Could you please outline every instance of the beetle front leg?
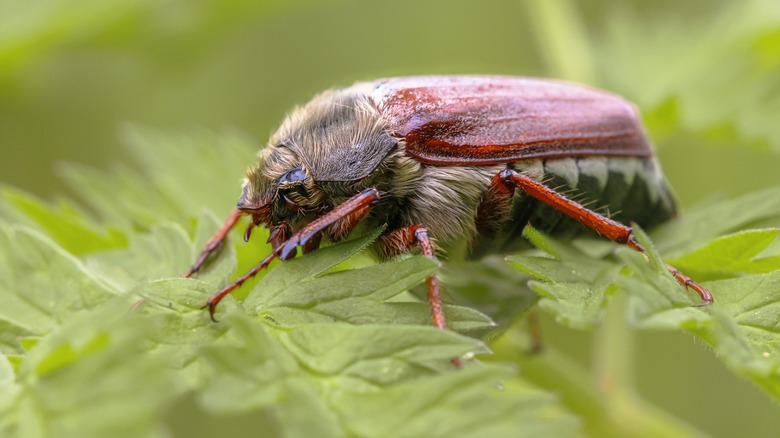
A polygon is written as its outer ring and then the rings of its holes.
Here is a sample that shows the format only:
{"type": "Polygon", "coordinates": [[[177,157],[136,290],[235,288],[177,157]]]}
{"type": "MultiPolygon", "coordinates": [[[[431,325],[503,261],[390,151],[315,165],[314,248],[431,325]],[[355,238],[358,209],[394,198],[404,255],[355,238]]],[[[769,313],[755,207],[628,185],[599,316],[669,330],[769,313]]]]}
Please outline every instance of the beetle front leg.
{"type": "Polygon", "coordinates": [[[372,188],[365,190],[359,194],[339,205],[331,211],[316,219],[296,232],[287,240],[274,248],[273,252],[259,264],[227,286],[210,297],[203,308],[208,308],[211,319],[216,322],[214,315],[217,304],[226,296],[269,265],[275,259],[288,260],[294,257],[298,246],[313,249],[319,244],[319,239],[322,232],[331,225],[347,217],[357,217],[356,223],[367,215],[371,208],[379,199],[379,192],[372,188]]]}
{"type": "Polygon", "coordinates": [[[238,209],[233,210],[224,223],[210,239],[207,244],[194,263],[182,277],[187,278],[191,277],[194,273],[198,272],[211,254],[218,251],[222,246],[224,241],[231,230],[245,213],[238,209]]]}
{"type": "MultiPolygon", "coordinates": [[[[507,186],[520,188],[528,195],[550,206],[610,239],[618,243],[624,244],[644,254],[644,249],[635,239],[631,228],[608,218],[586,208],[580,204],[549,188],[527,176],[510,169],[498,173],[498,180],[507,186]]],[[[699,305],[706,305],[713,302],[713,297],[707,289],[693,281],[672,266],[667,265],[667,269],[678,282],[687,288],[693,289],[700,297],[702,301],[699,305]]]]}

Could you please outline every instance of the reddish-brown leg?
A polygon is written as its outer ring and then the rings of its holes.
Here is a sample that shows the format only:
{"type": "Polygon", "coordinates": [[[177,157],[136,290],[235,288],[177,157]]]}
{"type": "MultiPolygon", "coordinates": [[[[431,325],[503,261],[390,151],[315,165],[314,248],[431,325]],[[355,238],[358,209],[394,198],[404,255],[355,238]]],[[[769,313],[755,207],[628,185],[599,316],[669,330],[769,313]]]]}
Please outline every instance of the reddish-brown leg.
{"type": "Polygon", "coordinates": [[[280,246],[288,239],[291,234],[291,227],[287,222],[283,222],[279,224],[272,227],[269,232],[269,236],[266,242],[272,245],[273,250],[275,250],[280,246]]]}
{"type": "MultiPolygon", "coordinates": [[[[434,274],[428,277],[426,281],[428,292],[428,298],[431,309],[432,320],[434,325],[438,328],[443,330],[447,330],[443,308],[439,283],[436,275],[434,274]]],[[[433,247],[426,229],[418,226],[412,226],[414,239],[418,246],[422,255],[435,260],[435,256],[433,247]]]]}
{"type": "Polygon", "coordinates": [[[271,254],[259,264],[227,286],[211,296],[203,308],[208,308],[211,319],[215,321],[214,314],[217,304],[226,296],[269,265],[275,259],[288,260],[295,256],[297,247],[314,247],[319,241],[320,233],[333,223],[358,212],[367,215],[370,206],[379,201],[379,192],[375,189],[367,189],[351,198],[324,215],[316,219],[295,233],[286,241],[276,247],[271,254]]]}
{"type": "Polygon", "coordinates": [[[713,302],[713,298],[708,290],[702,286],[696,283],[691,279],[672,266],[667,264],[666,267],[676,280],[687,288],[691,288],[702,298],[702,302],[696,305],[696,307],[705,306],[713,302]]]}
{"type": "MultiPolygon", "coordinates": [[[[499,173],[499,177],[506,185],[520,188],[530,196],[552,207],[612,240],[626,245],[640,252],[646,252],[634,238],[631,228],[592,211],[523,174],[508,169],[499,173]]],[[[713,298],[709,291],[682,274],[676,269],[667,265],[669,271],[679,283],[694,290],[700,297],[702,301],[701,305],[712,304],[713,298]]]]}
{"type": "Polygon", "coordinates": [[[500,228],[503,223],[507,221],[511,210],[512,198],[514,194],[514,186],[505,183],[500,173],[492,178],[491,184],[481,200],[475,221],[476,228],[481,234],[486,233],[490,234],[500,228]]]}
{"type": "MultiPolygon", "coordinates": [[[[432,274],[427,279],[428,298],[431,309],[433,323],[438,328],[443,330],[447,329],[442,303],[439,283],[436,275],[432,274]]],[[[434,250],[426,229],[417,226],[414,232],[414,237],[420,249],[421,254],[435,260],[434,250]]],[[[450,362],[457,368],[461,368],[462,364],[460,358],[454,356],[450,362]]]]}
{"type": "Polygon", "coordinates": [[[303,254],[307,254],[318,249],[319,249],[321,242],[323,233],[318,233],[311,238],[303,247],[303,254]]]}
{"type": "Polygon", "coordinates": [[[212,321],[217,322],[214,316],[214,314],[217,304],[226,296],[234,290],[253,277],[259,272],[266,267],[277,257],[275,253],[273,253],[266,257],[263,261],[248,272],[235,280],[230,284],[211,296],[202,308],[208,308],[210,317],[212,321]]]}
{"type": "MultiPolygon", "coordinates": [[[[393,256],[408,251],[412,245],[416,244],[420,250],[420,254],[435,260],[435,255],[433,246],[426,229],[418,225],[412,225],[406,227],[397,229],[381,237],[378,242],[383,255],[387,257],[393,256]]],[[[447,328],[444,315],[439,284],[436,275],[432,275],[427,278],[428,298],[431,307],[432,319],[435,326],[446,331],[447,328]]]]}
{"type": "Polygon", "coordinates": [[[374,205],[379,199],[379,193],[375,188],[370,188],[351,198],[324,215],[316,219],[302,228],[289,239],[280,246],[275,252],[282,260],[286,260],[291,252],[294,252],[298,246],[305,246],[308,241],[331,225],[341,220],[358,213],[362,215],[361,219],[368,214],[370,206],[374,205]]]}
{"type": "MultiPolygon", "coordinates": [[[[409,250],[412,245],[417,244],[421,254],[435,260],[435,255],[433,246],[426,229],[417,225],[414,225],[397,229],[380,238],[379,242],[380,250],[386,256],[392,256],[409,250]]],[[[433,323],[436,327],[443,330],[447,330],[441,295],[440,288],[437,276],[434,274],[429,276],[426,282],[428,299],[431,310],[431,314],[433,323]]],[[[459,369],[462,365],[460,359],[456,357],[450,360],[459,369]]]]}
{"type": "Polygon", "coordinates": [[[245,230],[243,238],[244,238],[244,241],[248,243],[250,239],[253,228],[259,226],[260,222],[260,218],[258,215],[254,215],[251,220],[246,229],[245,230]]]}
{"type": "Polygon", "coordinates": [[[204,249],[194,263],[182,277],[189,278],[201,268],[210,255],[220,249],[226,237],[232,228],[236,225],[239,220],[245,213],[241,210],[235,209],[216,233],[211,238],[204,249]]]}
{"type": "MultiPolygon", "coordinates": [[[[412,225],[402,228],[396,229],[391,232],[384,235],[378,239],[378,250],[383,257],[388,258],[408,251],[412,246],[416,244],[420,250],[421,254],[432,259],[436,260],[434,249],[428,233],[426,229],[418,225],[412,225]]],[[[435,274],[427,278],[428,298],[431,309],[432,320],[435,326],[443,330],[447,330],[443,308],[439,283],[435,274]]]]}

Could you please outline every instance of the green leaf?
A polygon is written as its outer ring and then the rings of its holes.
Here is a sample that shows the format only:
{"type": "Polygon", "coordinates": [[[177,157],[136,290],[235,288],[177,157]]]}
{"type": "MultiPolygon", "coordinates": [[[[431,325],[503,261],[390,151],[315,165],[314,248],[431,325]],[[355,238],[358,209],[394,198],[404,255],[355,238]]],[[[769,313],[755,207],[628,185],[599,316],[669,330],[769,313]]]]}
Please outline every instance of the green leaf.
{"type": "Polygon", "coordinates": [[[486,354],[489,350],[476,340],[437,329],[431,326],[390,326],[368,325],[358,326],[335,324],[308,324],[304,326],[280,332],[280,341],[297,359],[308,370],[319,375],[332,375],[331,382],[344,388],[363,389],[367,387],[385,386],[438,372],[450,371],[454,369],[449,360],[454,357],[465,356],[472,357],[476,354],[486,354]]]}
{"type": "Polygon", "coordinates": [[[22,354],[26,349],[20,339],[31,339],[33,334],[31,330],[23,327],[14,322],[3,319],[0,319],[0,353],[9,354],[22,354]]]}
{"type": "Polygon", "coordinates": [[[15,189],[5,188],[0,191],[0,214],[16,223],[23,223],[49,235],[64,249],[77,255],[126,246],[125,236],[113,229],[104,230],[78,210],[70,202],[63,200],[55,208],[29,195],[15,189]]]}
{"type": "Polygon", "coordinates": [[[552,400],[549,396],[528,389],[506,388],[499,384],[511,376],[511,371],[504,367],[492,365],[484,365],[438,376],[421,382],[410,382],[371,394],[342,393],[335,400],[352,435],[371,437],[393,436],[398,437],[443,436],[463,437],[482,436],[573,436],[577,424],[569,418],[551,412],[552,400]],[[384,412],[383,416],[375,417],[373,412],[384,412]],[[492,386],[485,383],[495,382],[492,386]]]}
{"type": "Polygon", "coordinates": [[[708,241],[728,232],[754,225],[763,221],[777,222],[780,218],[780,188],[772,188],[744,195],[734,199],[710,203],[687,212],[678,219],[659,226],[654,232],[655,240],[663,253],[675,258],[702,246],[708,241]]]}
{"type": "Polygon", "coordinates": [[[156,188],[153,182],[139,172],[125,165],[116,165],[111,171],[97,170],[86,166],[71,163],[61,165],[59,171],[66,184],[79,195],[80,200],[86,203],[87,207],[106,223],[121,229],[129,229],[147,226],[163,218],[167,220],[181,222],[186,220],[175,204],[156,188]],[[122,193],[121,197],[117,199],[116,193],[122,193]]]}
{"type": "Polygon", "coordinates": [[[528,284],[541,296],[540,307],[556,314],[557,321],[568,326],[578,328],[591,328],[598,325],[603,319],[608,298],[615,293],[617,287],[612,283],[595,286],[588,283],[547,283],[533,281],[528,284]]]}
{"type": "Polygon", "coordinates": [[[723,359],[734,371],[745,375],[765,390],[776,399],[780,398],[780,368],[771,348],[760,348],[763,346],[771,347],[771,342],[752,342],[748,339],[752,337],[750,331],[736,324],[726,315],[715,313],[712,331],[715,335],[718,345],[717,352],[722,354],[723,359]]]}
{"type": "Polygon", "coordinates": [[[17,416],[9,418],[5,428],[12,426],[19,436],[147,436],[155,430],[159,410],[175,396],[173,382],[162,363],[143,354],[143,335],[149,327],[140,320],[133,318],[117,319],[116,306],[108,306],[97,312],[114,322],[106,324],[107,320],[95,314],[82,315],[62,330],[46,338],[24,363],[23,379],[18,384],[19,391],[12,407],[17,416]]]}
{"type": "Polygon", "coordinates": [[[76,258],[65,251],[48,238],[37,232],[24,227],[14,227],[0,226],[0,289],[4,303],[0,308],[0,320],[30,334],[45,334],[77,315],[89,311],[116,295],[117,291],[91,272],[76,258]]]}
{"type": "MultiPolygon", "coordinates": [[[[142,309],[144,313],[152,316],[159,328],[148,336],[151,346],[149,354],[153,356],[160,356],[170,367],[181,370],[186,369],[181,376],[189,380],[200,381],[203,377],[203,364],[199,362],[199,348],[211,344],[225,333],[227,329],[225,325],[212,322],[207,311],[203,307],[214,289],[211,284],[195,280],[178,278],[145,282],[138,285],[131,291],[130,296],[140,297],[142,301],[137,302],[134,307],[142,309]]],[[[229,297],[220,304],[223,310],[229,311],[238,308],[236,301],[229,297]]]]}
{"type": "Polygon", "coordinates": [[[737,4],[722,1],[719,7],[692,10],[660,8],[650,16],[646,8],[633,4],[610,5],[609,14],[612,18],[604,22],[596,39],[598,65],[609,66],[601,71],[606,83],[641,106],[652,108],[674,98],[680,102],[678,123],[694,131],[717,130],[725,125],[745,139],[766,138],[773,147],[780,147],[780,138],[771,121],[779,102],[776,94],[767,91],[776,89],[776,79],[780,68],[776,56],[780,43],[777,37],[777,15],[769,12],[771,3],[764,0],[752,0],[737,4]],[[713,105],[712,95],[728,105],[713,105]],[[706,31],[714,28],[722,30],[714,33],[706,31]]]}
{"type": "Polygon", "coordinates": [[[674,279],[661,259],[653,244],[643,230],[635,226],[634,234],[638,242],[646,250],[643,254],[629,248],[621,248],[616,254],[631,270],[633,275],[617,277],[618,284],[632,296],[629,306],[629,318],[634,324],[646,328],[686,328],[692,330],[698,330],[706,326],[709,319],[707,307],[695,307],[702,302],[697,295],[691,292],[674,279]]]}
{"type": "Polygon", "coordinates": [[[62,166],[61,173],[66,181],[102,219],[116,227],[128,229],[136,225],[146,226],[163,220],[183,223],[206,208],[226,214],[234,209],[240,192],[240,178],[245,168],[253,162],[256,148],[247,138],[234,133],[220,136],[205,130],[189,136],[165,134],[154,130],[129,127],[124,130],[124,138],[128,149],[143,172],[124,166],[117,166],[113,171],[99,171],[74,164],[62,166]],[[231,174],[232,182],[228,184],[214,184],[214,179],[231,174]],[[212,174],[214,178],[203,176],[212,174]]]}
{"type": "MultiPolygon", "coordinates": [[[[4,355],[0,355],[0,388],[4,388],[13,383],[15,379],[15,373],[13,368],[8,358],[4,355]]],[[[4,389],[0,389],[1,392],[4,389]]]]}
{"type": "Polygon", "coordinates": [[[188,135],[175,136],[158,131],[136,127],[126,127],[123,132],[123,138],[130,152],[135,158],[138,164],[149,176],[155,190],[163,194],[167,200],[188,216],[194,216],[205,208],[226,214],[233,210],[240,194],[241,180],[245,169],[253,163],[258,146],[253,140],[236,132],[228,132],[221,135],[205,130],[198,131],[188,135]],[[230,177],[230,182],[226,184],[213,183],[224,176],[230,177]]]}
{"type": "Polygon", "coordinates": [[[319,277],[317,281],[312,282],[310,278],[296,281],[293,285],[281,288],[272,286],[265,289],[265,283],[258,286],[257,298],[251,302],[259,308],[285,306],[307,309],[320,303],[324,304],[350,297],[367,297],[382,301],[392,298],[433,274],[437,266],[435,262],[425,257],[418,256],[396,262],[384,263],[364,268],[337,272],[319,277]]]}
{"type": "Polygon", "coordinates": [[[780,398],[780,270],[770,273],[717,281],[708,284],[716,298],[717,305],[713,310],[712,334],[708,336],[718,355],[734,370],[750,378],[767,391],[776,399],[780,398]]]}
{"type": "Polygon", "coordinates": [[[266,417],[270,430],[279,430],[292,436],[340,436],[336,417],[331,413],[313,382],[306,378],[303,370],[299,367],[291,354],[274,341],[262,324],[239,315],[229,315],[224,322],[231,327],[225,341],[219,345],[205,346],[201,352],[211,367],[210,382],[202,394],[202,402],[207,411],[223,414],[241,412],[251,412],[256,416],[266,417]]]}
{"type": "Polygon", "coordinates": [[[759,257],[759,255],[775,241],[780,233],[780,229],[757,229],[743,231],[717,238],[705,246],[684,256],[668,262],[677,268],[685,271],[687,275],[701,280],[750,273],[765,273],[780,269],[780,256],[759,257]]]}
{"type": "Polygon", "coordinates": [[[464,261],[448,260],[443,267],[440,283],[445,294],[445,299],[449,298],[459,303],[478,310],[491,318],[496,323],[487,335],[492,338],[500,335],[500,331],[510,325],[512,321],[531,309],[537,302],[539,298],[527,285],[528,277],[512,267],[501,256],[491,256],[477,261],[464,261]]]}
{"type": "MultiPolygon", "coordinates": [[[[128,248],[90,254],[87,259],[88,266],[117,288],[125,291],[142,281],[179,277],[188,269],[204,246],[207,239],[219,225],[216,219],[206,211],[199,218],[195,242],[190,239],[183,227],[172,223],[167,223],[153,226],[148,233],[130,233],[128,248]]],[[[215,258],[198,275],[199,280],[210,283],[215,290],[227,281],[236,269],[236,257],[232,245],[226,244],[215,258]]]]}
{"type": "Polygon", "coordinates": [[[595,259],[551,239],[529,228],[526,232],[538,246],[545,248],[554,258],[539,256],[517,255],[507,258],[510,262],[524,272],[540,280],[530,282],[532,288],[541,295],[540,305],[555,314],[558,320],[574,327],[587,327],[601,322],[606,298],[616,291],[617,286],[630,293],[629,320],[638,327],[660,329],[682,329],[694,333],[711,345],[734,370],[752,379],[776,397],[780,394],[780,325],[780,272],[774,264],[776,256],[759,257],[775,240],[778,234],[776,229],[750,230],[714,239],[706,246],[674,261],[676,267],[700,274],[712,273],[743,274],[771,269],[770,273],[717,281],[699,283],[709,289],[715,298],[715,304],[708,307],[695,307],[701,300],[696,294],[689,292],[673,278],[650,240],[641,228],[634,226],[634,235],[645,251],[645,255],[624,246],[616,251],[617,258],[630,268],[630,273],[616,276],[620,265],[612,261],[595,259]]]}
{"type": "MultiPolygon", "coordinates": [[[[279,325],[287,326],[305,323],[317,323],[339,321],[355,324],[427,324],[430,320],[430,307],[427,303],[393,300],[402,293],[434,273],[437,264],[426,257],[418,256],[371,266],[365,268],[334,272],[327,275],[322,274],[358,252],[374,240],[381,230],[377,230],[365,237],[324,248],[303,258],[286,262],[277,267],[260,282],[244,302],[246,308],[255,308],[260,317],[279,325]]],[[[490,319],[476,311],[458,306],[445,305],[445,313],[449,325],[453,330],[464,331],[483,330],[494,326],[490,319]]]]}
{"type": "MultiPolygon", "coordinates": [[[[631,313],[633,320],[641,326],[657,328],[682,328],[693,332],[710,344],[724,361],[736,371],[752,379],[775,397],[780,397],[780,312],[780,271],[704,283],[715,298],[715,304],[704,308],[691,306],[697,302],[697,298],[684,299],[681,286],[666,273],[663,264],[645,262],[632,251],[623,251],[619,254],[631,267],[637,276],[621,279],[621,285],[633,295],[631,313]]],[[[757,253],[766,246],[767,237],[774,237],[777,233],[766,233],[758,229],[755,233],[747,232],[745,237],[759,243],[745,244],[735,241],[740,235],[731,236],[713,241],[712,248],[733,248],[735,244],[742,248],[748,248],[745,253],[757,253]]],[[[656,255],[641,231],[637,236],[651,255],[651,260],[656,260],[656,255]]]]}
{"type": "Polygon", "coordinates": [[[539,281],[530,281],[529,286],[542,297],[539,303],[541,307],[554,313],[558,321],[570,326],[583,328],[598,325],[604,317],[604,310],[609,298],[616,290],[614,283],[620,266],[612,261],[596,258],[573,247],[557,242],[527,225],[523,232],[533,243],[553,257],[532,255],[515,255],[507,257],[510,264],[539,281]]]}
{"type": "MultiPolygon", "coordinates": [[[[371,231],[360,238],[348,240],[337,245],[333,245],[322,248],[317,251],[302,257],[290,260],[273,269],[264,277],[262,285],[258,285],[257,289],[264,288],[275,290],[280,290],[304,280],[310,279],[325,272],[366,248],[382,233],[382,228],[371,231]]],[[[255,306],[251,296],[247,301],[248,305],[255,306]]]]}
{"type": "Polygon", "coordinates": [[[284,430],[295,436],[406,436],[437,435],[471,436],[478,430],[490,431],[492,436],[515,436],[519,429],[530,433],[571,434],[576,423],[555,409],[554,400],[548,396],[526,388],[500,389],[500,383],[514,373],[506,367],[475,364],[457,372],[449,363],[449,357],[482,348],[475,340],[427,327],[397,326],[393,327],[328,324],[304,325],[292,330],[278,332],[240,315],[229,315],[224,321],[232,327],[227,336],[229,345],[204,347],[204,355],[214,369],[212,384],[202,398],[207,408],[218,412],[255,411],[259,416],[272,411],[271,429],[284,430]],[[280,344],[274,341],[274,333],[280,334],[280,344]],[[318,396],[324,391],[328,397],[318,396]]]}

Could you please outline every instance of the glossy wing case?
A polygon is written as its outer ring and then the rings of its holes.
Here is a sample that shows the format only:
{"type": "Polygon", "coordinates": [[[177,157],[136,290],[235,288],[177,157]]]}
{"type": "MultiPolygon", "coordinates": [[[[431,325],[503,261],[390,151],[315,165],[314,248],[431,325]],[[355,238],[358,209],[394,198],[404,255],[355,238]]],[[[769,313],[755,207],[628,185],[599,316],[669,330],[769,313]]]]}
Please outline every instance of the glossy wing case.
{"type": "Polygon", "coordinates": [[[443,166],[484,165],[517,161],[533,158],[604,156],[651,157],[652,151],[635,107],[624,99],[606,92],[565,82],[500,76],[424,76],[395,78],[376,81],[372,97],[380,112],[389,122],[394,135],[406,141],[406,153],[424,163],[443,166]]]}

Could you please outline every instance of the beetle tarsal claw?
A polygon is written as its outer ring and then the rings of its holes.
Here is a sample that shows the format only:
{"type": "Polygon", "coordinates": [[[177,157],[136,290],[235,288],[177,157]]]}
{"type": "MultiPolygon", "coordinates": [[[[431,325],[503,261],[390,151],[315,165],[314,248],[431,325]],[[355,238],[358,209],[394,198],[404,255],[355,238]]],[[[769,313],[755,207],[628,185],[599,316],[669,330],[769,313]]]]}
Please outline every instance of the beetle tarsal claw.
{"type": "Polygon", "coordinates": [[[281,246],[279,252],[279,258],[283,260],[288,260],[295,257],[297,253],[297,243],[292,241],[294,239],[290,239],[281,246]]]}
{"type": "Polygon", "coordinates": [[[200,307],[200,309],[204,309],[208,308],[209,312],[210,319],[214,322],[218,322],[218,320],[216,320],[214,314],[215,316],[216,305],[211,298],[204,304],[204,305],[200,307]]]}
{"type": "Polygon", "coordinates": [[[249,242],[251,236],[252,230],[254,227],[254,223],[250,222],[247,227],[244,233],[244,235],[243,237],[245,242],[249,242]]]}
{"type": "Polygon", "coordinates": [[[299,240],[298,245],[303,246],[304,246],[310,241],[313,236],[314,238],[315,233],[312,233],[300,239],[299,240]]]}

